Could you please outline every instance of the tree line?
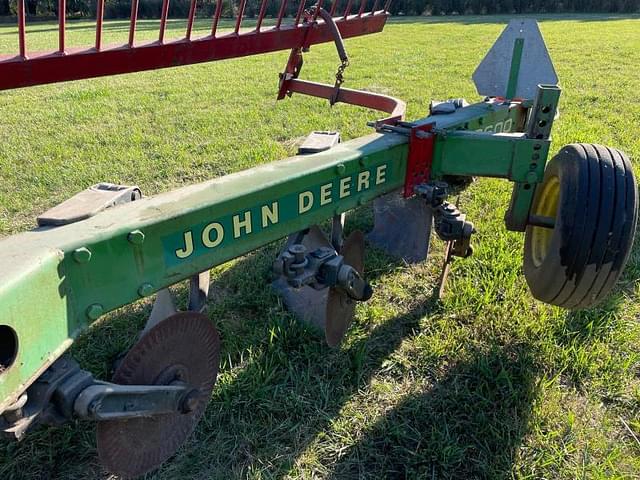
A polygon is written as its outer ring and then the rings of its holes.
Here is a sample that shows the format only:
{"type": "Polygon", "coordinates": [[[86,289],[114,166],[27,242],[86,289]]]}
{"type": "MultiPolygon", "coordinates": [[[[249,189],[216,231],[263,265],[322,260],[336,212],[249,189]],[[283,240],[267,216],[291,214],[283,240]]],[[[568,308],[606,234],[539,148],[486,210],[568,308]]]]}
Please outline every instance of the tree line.
{"type": "MultiPolygon", "coordinates": [[[[390,11],[395,15],[444,15],[467,14],[496,14],[589,12],[598,13],[627,13],[640,12],[640,0],[392,0],[390,11]]],[[[31,17],[57,17],[58,0],[25,0],[27,15],[31,17]]],[[[67,0],[67,17],[95,17],[97,0],[67,0]]],[[[130,14],[131,0],[105,0],[105,18],[127,18],[130,14]]],[[[144,18],[159,18],[163,0],[139,0],[139,17],[144,18]]],[[[171,0],[169,12],[171,17],[183,17],[188,15],[190,0],[171,0]]],[[[217,0],[198,0],[198,17],[213,15],[217,0]]],[[[12,16],[16,14],[17,0],[0,0],[0,16],[12,16]]],[[[233,16],[237,11],[240,0],[224,0],[223,17],[233,16]]],[[[248,18],[258,15],[261,0],[247,0],[245,14],[248,18]]],[[[281,0],[268,0],[266,15],[272,17],[278,14],[281,0]]],[[[299,4],[299,0],[288,0],[286,16],[294,16],[299,4]]],[[[353,0],[352,13],[358,12],[360,0],[353,0]]],[[[338,11],[346,9],[347,0],[338,0],[339,4],[338,11]]],[[[374,0],[368,0],[367,7],[372,8],[374,0]]],[[[379,0],[378,5],[382,5],[386,0],[379,0]]],[[[324,1],[325,6],[330,5],[330,1],[324,1]]],[[[310,6],[315,0],[308,0],[310,6]]]]}

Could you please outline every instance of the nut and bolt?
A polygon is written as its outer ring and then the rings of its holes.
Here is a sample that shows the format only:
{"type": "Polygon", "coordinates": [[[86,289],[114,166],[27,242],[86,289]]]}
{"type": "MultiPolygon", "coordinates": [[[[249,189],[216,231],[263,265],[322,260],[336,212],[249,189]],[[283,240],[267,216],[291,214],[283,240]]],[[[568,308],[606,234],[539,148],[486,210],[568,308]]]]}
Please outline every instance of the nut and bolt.
{"type": "Polygon", "coordinates": [[[153,285],[149,283],[145,283],[140,286],[138,290],[138,294],[142,297],[146,297],[152,294],[154,291],[153,285]]]}
{"type": "Polygon", "coordinates": [[[92,304],[87,308],[86,313],[87,317],[91,320],[97,320],[104,312],[103,306],[99,304],[92,304]]]}
{"type": "Polygon", "coordinates": [[[98,413],[102,406],[102,404],[100,400],[93,400],[87,407],[87,411],[90,415],[94,415],[98,413]]]}
{"type": "Polygon", "coordinates": [[[142,231],[138,230],[133,230],[133,231],[129,233],[127,238],[129,242],[135,245],[139,245],[143,244],[145,237],[144,233],[142,231]]]}
{"type": "Polygon", "coordinates": [[[91,258],[92,254],[90,250],[85,247],[81,247],[76,249],[73,253],[73,257],[76,262],[81,264],[89,262],[91,258]]]}
{"type": "Polygon", "coordinates": [[[289,247],[289,252],[294,255],[294,260],[295,264],[299,264],[305,261],[306,257],[305,256],[307,250],[305,246],[301,244],[294,244],[289,247]]]}
{"type": "Polygon", "coordinates": [[[183,413],[189,413],[194,411],[198,407],[199,401],[199,393],[197,390],[193,390],[189,392],[182,402],[181,409],[183,413]]]}

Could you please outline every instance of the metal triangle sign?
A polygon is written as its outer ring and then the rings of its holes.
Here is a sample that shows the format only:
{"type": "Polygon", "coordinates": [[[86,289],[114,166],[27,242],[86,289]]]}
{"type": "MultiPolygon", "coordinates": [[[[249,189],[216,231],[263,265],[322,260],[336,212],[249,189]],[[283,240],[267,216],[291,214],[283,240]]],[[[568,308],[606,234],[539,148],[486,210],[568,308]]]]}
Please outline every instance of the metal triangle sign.
{"type": "Polygon", "coordinates": [[[539,84],[557,85],[558,79],[543,38],[536,21],[532,19],[518,19],[511,21],[499,37],[473,74],[473,79],[479,94],[492,97],[531,99],[535,97],[536,89],[539,84]]]}

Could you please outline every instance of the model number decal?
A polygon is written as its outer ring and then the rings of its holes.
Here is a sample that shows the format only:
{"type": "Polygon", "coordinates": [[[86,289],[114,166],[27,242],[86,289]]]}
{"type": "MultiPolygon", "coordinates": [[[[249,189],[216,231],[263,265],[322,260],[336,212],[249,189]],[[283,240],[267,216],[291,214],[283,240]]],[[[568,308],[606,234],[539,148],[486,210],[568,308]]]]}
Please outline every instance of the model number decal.
{"type": "Polygon", "coordinates": [[[499,133],[507,133],[511,132],[513,125],[513,120],[510,118],[502,122],[496,122],[495,124],[489,125],[483,128],[476,129],[476,132],[499,133]]]}

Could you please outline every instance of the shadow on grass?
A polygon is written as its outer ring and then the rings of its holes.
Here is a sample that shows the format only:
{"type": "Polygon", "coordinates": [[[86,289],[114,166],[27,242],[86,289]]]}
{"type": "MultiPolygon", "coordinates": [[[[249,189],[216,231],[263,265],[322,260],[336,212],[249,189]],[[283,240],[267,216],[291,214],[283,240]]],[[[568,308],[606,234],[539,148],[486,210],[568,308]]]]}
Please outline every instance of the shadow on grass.
{"type": "Polygon", "coordinates": [[[404,399],[394,408],[365,432],[361,439],[342,454],[332,470],[331,478],[457,478],[489,478],[494,479],[511,478],[512,465],[527,429],[535,392],[534,364],[527,345],[501,346],[493,346],[491,351],[477,354],[450,369],[432,388],[404,399]]]}

